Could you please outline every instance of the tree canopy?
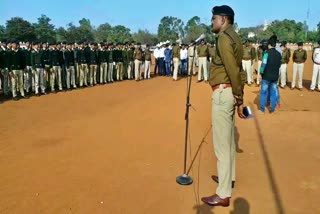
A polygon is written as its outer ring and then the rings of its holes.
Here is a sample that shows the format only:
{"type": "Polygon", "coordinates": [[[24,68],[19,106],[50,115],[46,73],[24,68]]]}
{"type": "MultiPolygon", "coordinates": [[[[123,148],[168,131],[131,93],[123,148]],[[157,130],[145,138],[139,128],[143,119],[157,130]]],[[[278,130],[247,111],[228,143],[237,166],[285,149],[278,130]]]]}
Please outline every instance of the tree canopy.
{"type": "MultiPolygon", "coordinates": [[[[132,32],[128,27],[121,25],[113,26],[107,22],[98,26],[93,26],[88,18],[82,18],[76,25],[71,22],[64,27],[56,27],[52,24],[52,20],[44,14],[38,18],[37,23],[32,23],[20,17],[13,17],[6,22],[5,26],[0,25],[0,40],[8,40],[15,39],[21,41],[35,41],[60,42],[64,41],[71,42],[86,40],[99,42],[103,41],[114,42],[124,42],[134,40],[141,43],[154,45],[159,42],[168,40],[172,42],[177,42],[178,40],[182,42],[188,43],[195,39],[202,34],[206,34],[206,40],[210,42],[214,42],[214,36],[211,30],[211,24],[202,22],[199,16],[192,17],[185,23],[177,17],[170,16],[166,16],[161,19],[158,28],[157,33],[152,33],[145,29],[140,29],[136,32],[132,32]]],[[[236,22],[234,26],[242,40],[248,40],[252,42],[258,42],[269,37],[275,33],[280,41],[285,40],[289,42],[314,42],[320,39],[320,21],[316,30],[310,30],[305,22],[297,22],[294,20],[283,19],[285,20],[275,20],[266,27],[261,25],[243,28],[239,27],[236,22]]]]}

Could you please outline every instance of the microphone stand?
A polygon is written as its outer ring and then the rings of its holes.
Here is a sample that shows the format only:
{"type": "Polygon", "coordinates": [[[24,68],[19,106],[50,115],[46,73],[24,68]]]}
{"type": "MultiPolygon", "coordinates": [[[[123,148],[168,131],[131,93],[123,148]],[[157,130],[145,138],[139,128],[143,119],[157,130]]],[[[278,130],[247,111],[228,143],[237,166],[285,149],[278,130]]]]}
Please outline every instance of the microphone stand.
{"type": "Polygon", "coordinates": [[[188,136],[189,134],[189,110],[191,106],[190,99],[190,93],[192,80],[193,72],[193,67],[194,62],[196,45],[195,45],[193,50],[193,54],[191,67],[190,74],[187,80],[187,88],[186,107],[185,118],[186,122],[185,135],[185,139],[184,158],[184,173],[176,178],[176,182],[181,185],[189,185],[193,183],[193,180],[188,174],[190,170],[187,171],[186,167],[187,157],[188,136]]]}

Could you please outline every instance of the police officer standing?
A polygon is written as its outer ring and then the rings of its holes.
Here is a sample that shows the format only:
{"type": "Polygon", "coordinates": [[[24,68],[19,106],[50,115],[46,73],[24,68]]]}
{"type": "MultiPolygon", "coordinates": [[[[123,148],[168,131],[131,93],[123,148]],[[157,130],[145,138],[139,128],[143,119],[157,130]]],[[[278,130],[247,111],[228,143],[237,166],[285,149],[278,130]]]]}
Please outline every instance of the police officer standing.
{"type": "Polygon", "coordinates": [[[260,83],[260,79],[261,79],[259,72],[262,62],[262,59],[264,51],[262,48],[262,41],[258,47],[257,52],[258,65],[257,70],[257,78],[256,83],[259,87],[260,83]]]}
{"type": "Polygon", "coordinates": [[[4,95],[7,98],[9,98],[10,94],[9,79],[9,56],[10,50],[8,50],[7,45],[4,41],[1,45],[0,50],[0,66],[1,82],[4,95]]]}
{"type": "Polygon", "coordinates": [[[310,90],[312,93],[315,89],[317,85],[318,87],[318,91],[320,91],[320,40],[318,40],[318,47],[316,47],[313,51],[312,59],[314,64],[313,67],[313,73],[312,80],[310,88],[310,90]],[[318,77],[318,81],[316,81],[317,79],[318,77]]]}
{"type": "Polygon", "coordinates": [[[195,47],[193,44],[194,41],[192,41],[192,42],[188,49],[188,75],[195,75],[196,71],[195,70],[196,59],[194,58],[193,57],[196,52],[194,51],[195,47]],[[193,70],[193,74],[191,74],[191,67],[193,70]]]}
{"type": "Polygon", "coordinates": [[[134,53],[135,65],[135,80],[137,81],[141,80],[140,68],[142,60],[142,56],[141,43],[138,43],[136,48],[135,49],[134,53]]]}
{"type": "Polygon", "coordinates": [[[97,47],[97,43],[92,43],[91,46],[91,48],[89,52],[89,72],[90,82],[90,86],[96,85],[97,83],[97,78],[96,80],[97,75],[98,57],[97,47]]]}
{"type": "Polygon", "coordinates": [[[145,67],[144,75],[144,79],[150,79],[150,75],[151,63],[151,56],[150,45],[148,44],[147,43],[146,48],[144,54],[145,63],[144,67],[145,67]]]}
{"type": "Polygon", "coordinates": [[[18,100],[17,93],[17,88],[20,92],[21,97],[26,98],[24,91],[23,76],[23,71],[25,67],[24,62],[24,57],[22,51],[19,49],[17,41],[13,41],[12,44],[12,50],[9,55],[9,70],[11,79],[12,91],[13,98],[14,100],[18,100]]]}
{"type": "Polygon", "coordinates": [[[113,43],[109,43],[107,53],[108,69],[108,81],[109,83],[113,83],[114,82],[113,75],[113,70],[114,60],[114,56],[113,43]]]}
{"type": "Polygon", "coordinates": [[[253,71],[252,69],[253,61],[255,58],[255,49],[250,45],[248,41],[246,41],[245,40],[243,49],[244,51],[243,58],[242,62],[243,68],[246,72],[247,74],[247,82],[249,86],[253,83],[253,71]]]}
{"type": "Polygon", "coordinates": [[[39,86],[41,90],[41,93],[45,95],[47,93],[45,92],[46,86],[45,78],[44,65],[44,60],[43,53],[44,53],[40,48],[41,43],[36,41],[31,52],[31,63],[33,71],[33,75],[35,87],[35,94],[38,96],[40,96],[39,90],[39,86]]]}
{"type": "Polygon", "coordinates": [[[75,63],[74,53],[71,47],[72,44],[70,42],[66,47],[65,55],[65,59],[66,75],[66,85],[68,90],[70,90],[71,86],[71,84],[74,89],[78,88],[76,86],[75,63]]]}
{"type": "Polygon", "coordinates": [[[24,90],[25,88],[27,95],[29,92],[31,87],[35,85],[31,83],[33,82],[32,75],[31,57],[31,45],[28,41],[26,44],[26,48],[23,51],[24,59],[26,67],[24,73],[24,90]]]}
{"type": "Polygon", "coordinates": [[[303,49],[303,42],[298,42],[297,45],[298,45],[298,49],[294,51],[293,56],[293,78],[291,88],[292,91],[295,87],[296,81],[297,72],[298,74],[298,88],[301,92],[303,86],[302,85],[303,76],[304,68],[304,64],[307,59],[307,54],[306,50],[303,49]]]}
{"type": "Polygon", "coordinates": [[[234,11],[228,6],[224,5],[222,6],[217,6],[212,9],[212,14],[213,32],[218,35],[216,46],[216,53],[213,59],[213,65],[210,69],[210,78],[209,82],[213,91],[212,100],[212,116],[213,138],[215,153],[217,157],[217,162],[218,176],[212,176],[213,180],[218,183],[216,194],[208,197],[204,197],[200,200],[211,206],[229,206],[230,200],[232,193],[232,184],[235,179],[235,155],[236,147],[234,135],[235,123],[235,105],[237,108],[239,117],[244,118],[243,111],[243,91],[245,76],[241,66],[243,51],[241,40],[233,28],[234,18],[234,11]]]}
{"type": "Polygon", "coordinates": [[[199,82],[203,81],[204,78],[205,82],[209,81],[208,80],[208,72],[207,67],[208,69],[208,63],[207,59],[209,55],[209,52],[208,47],[203,39],[201,42],[201,45],[197,47],[198,59],[199,60],[198,81],[199,82]],[[202,68],[203,70],[203,76],[202,73],[202,68]]]}
{"type": "Polygon", "coordinates": [[[280,71],[280,86],[282,89],[285,88],[287,79],[287,66],[289,62],[290,58],[290,52],[288,48],[286,46],[287,42],[286,41],[282,41],[280,46],[281,48],[282,55],[280,71]]]}
{"type": "Polygon", "coordinates": [[[173,72],[173,80],[176,81],[177,79],[179,66],[180,64],[180,48],[177,44],[173,43],[172,51],[172,55],[173,67],[174,67],[173,72]]]}

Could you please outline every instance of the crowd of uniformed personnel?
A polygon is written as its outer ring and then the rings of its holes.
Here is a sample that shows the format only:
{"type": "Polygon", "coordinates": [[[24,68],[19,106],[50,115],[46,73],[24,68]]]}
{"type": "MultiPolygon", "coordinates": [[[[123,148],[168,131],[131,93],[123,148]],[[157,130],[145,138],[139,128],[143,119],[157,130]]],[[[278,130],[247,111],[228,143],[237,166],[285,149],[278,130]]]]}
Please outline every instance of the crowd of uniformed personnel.
{"type": "MultiPolygon", "coordinates": [[[[281,65],[279,73],[280,74],[278,83],[281,89],[287,88],[288,78],[288,74],[287,72],[288,68],[288,64],[292,56],[293,63],[291,87],[290,85],[291,90],[297,89],[301,91],[303,87],[302,82],[303,82],[304,64],[307,59],[307,51],[303,49],[303,43],[298,41],[297,45],[298,47],[292,54],[290,48],[287,47],[287,41],[282,41],[276,49],[281,53],[281,65]],[[297,87],[295,86],[298,82],[297,87]]],[[[242,63],[243,69],[247,74],[247,83],[250,87],[254,82],[254,61],[258,61],[258,65],[256,83],[258,85],[260,85],[259,71],[262,63],[263,54],[264,52],[261,45],[256,49],[253,45],[249,44],[246,40],[243,45],[244,52],[243,57],[242,63]]],[[[311,85],[310,90],[314,91],[316,83],[317,76],[315,75],[313,82],[315,82],[311,85]]],[[[315,65],[317,64],[314,60],[314,55],[312,59],[315,65]]],[[[320,88],[320,83],[318,83],[318,87],[320,88]]]]}
{"type": "MultiPolygon", "coordinates": [[[[209,75],[209,68],[213,57],[216,52],[214,44],[211,44],[203,40],[196,46],[192,43],[189,45],[184,44],[180,45],[174,43],[171,45],[167,44],[157,45],[156,49],[152,52],[147,44],[143,51],[140,43],[131,42],[114,44],[105,42],[97,43],[80,42],[78,43],[60,43],[52,44],[44,42],[37,42],[31,43],[27,42],[22,45],[16,41],[4,42],[0,42],[0,84],[2,91],[1,96],[7,99],[12,98],[17,101],[20,98],[27,98],[34,93],[36,96],[45,95],[49,92],[65,91],[78,88],[91,87],[97,84],[105,84],[126,79],[134,79],[137,81],[150,78],[151,62],[151,55],[153,54],[155,61],[154,75],[158,74],[161,75],[172,76],[173,80],[177,80],[179,73],[181,76],[188,75],[196,75],[196,71],[195,67],[198,67],[198,82],[204,81],[208,83],[209,75]],[[142,64],[144,64],[144,70],[140,69],[142,64]]],[[[243,44],[244,53],[242,63],[243,69],[247,74],[247,84],[250,85],[254,83],[254,61],[258,61],[258,72],[262,63],[263,51],[260,45],[257,49],[246,41],[243,44]]],[[[298,74],[298,89],[302,91],[302,81],[304,66],[307,56],[302,43],[298,43],[298,49],[293,52],[293,78],[291,89],[295,89],[296,77],[298,74]]],[[[287,85],[287,66],[291,57],[291,53],[290,49],[286,47],[287,42],[283,41],[279,47],[282,57],[282,64],[280,70],[279,86],[284,89],[287,85]]],[[[259,73],[257,72],[256,84],[259,85],[259,73]]]]}
{"type": "Polygon", "coordinates": [[[72,43],[56,43],[36,42],[32,43],[28,42],[22,44],[14,40],[13,41],[0,43],[0,75],[1,79],[0,84],[2,91],[1,95],[7,99],[12,98],[17,101],[20,98],[27,98],[34,93],[36,96],[45,95],[49,92],[65,91],[78,88],[91,87],[97,84],[105,84],[126,79],[134,79],[137,81],[150,78],[151,52],[147,44],[143,52],[140,43],[135,44],[134,42],[126,43],[90,43],[86,42],[72,43]],[[143,62],[145,70],[141,73],[141,66],[143,62]],[[144,73],[144,78],[141,74],[144,73]]]}

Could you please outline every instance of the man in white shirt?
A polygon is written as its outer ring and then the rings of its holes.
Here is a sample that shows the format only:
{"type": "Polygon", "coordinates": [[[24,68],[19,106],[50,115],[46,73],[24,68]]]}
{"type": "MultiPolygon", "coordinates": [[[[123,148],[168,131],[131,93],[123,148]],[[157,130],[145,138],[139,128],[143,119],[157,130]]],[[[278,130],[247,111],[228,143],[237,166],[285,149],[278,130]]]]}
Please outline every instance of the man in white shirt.
{"type": "Polygon", "coordinates": [[[157,69],[159,69],[159,56],[160,48],[159,50],[160,46],[158,44],[157,46],[153,53],[155,60],[154,75],[158,74],[157,73],[157,69]]]}
{"type": "Polygon", "coordinates": [[[165,53],[164,55],[165,48],[163,44],[159,50],[158,60],[159,74],[160,75],[165,75],[164,64],[165,53]]]}
{"type": "Polygon", "coordinates": [[[312,84],[311,82],[310,90],[312,93],[315,89],[317,85],[318,86],[318,90],[320,93],[320,39],[318,42],[318,47],[314,49],[312,57],[313,62],[314,62],[313,69],[312,84]],[[317,80],[318,77],[318,82],[317,80]]]}
{"type": "Polygon", "coordinates": [[[180,56],[181,64],[180,68],[181,70],[181,74],[184,75],[182,76],[187,75],[187,69],[188,51],[187,46],[184,44],[182,44],[182,47],[180,51],[180,56]]]}

